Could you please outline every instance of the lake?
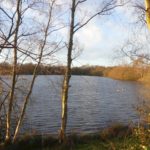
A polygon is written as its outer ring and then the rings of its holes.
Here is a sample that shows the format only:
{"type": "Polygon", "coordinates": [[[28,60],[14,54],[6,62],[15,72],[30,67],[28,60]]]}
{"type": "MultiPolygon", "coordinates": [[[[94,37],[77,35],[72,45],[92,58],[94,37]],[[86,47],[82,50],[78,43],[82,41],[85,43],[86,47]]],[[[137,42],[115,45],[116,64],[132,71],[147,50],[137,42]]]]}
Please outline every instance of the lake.
{"type": "MultiPolygon", "coordinates": [[[[108,126],[113,123],[123,123],[125,124],[138,122],[138,115],[135,108],[138,105],[141,98],[140,91],[141,85],[136,82],[124,81],[114,80],[109,78],[101,77],[79,76],[72,76],[70,84],[68,104],[68,121],[67,132],[84,132],[88,133],[95,132],[108,126]]],[[[39,134],[57,134],[60,127],[61,101],[60,94],[61,96],[61,87],[63,76],[57,76],[53,75],[51,76],[38,76],[36,80],[31,98],[28,106],[27,111],[22,130],[25,130],[29,132],[35,132],[39,134]]],[[[31,78],[31,76],[21,76],[22,80],[21,84],[27,87],[27,83],[31,78]]]]}

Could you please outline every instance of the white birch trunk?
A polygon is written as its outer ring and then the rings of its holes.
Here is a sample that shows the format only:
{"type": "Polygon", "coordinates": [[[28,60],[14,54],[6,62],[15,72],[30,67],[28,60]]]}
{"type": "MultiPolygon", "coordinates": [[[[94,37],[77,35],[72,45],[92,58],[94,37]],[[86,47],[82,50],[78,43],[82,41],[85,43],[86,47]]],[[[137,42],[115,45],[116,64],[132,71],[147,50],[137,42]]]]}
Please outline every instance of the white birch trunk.
{"type": "Polygon", "coordinates": [[[150,0],[145,0],[145,4],[146,12],[146,20],[148,28],[150,29],[150,0]]]}

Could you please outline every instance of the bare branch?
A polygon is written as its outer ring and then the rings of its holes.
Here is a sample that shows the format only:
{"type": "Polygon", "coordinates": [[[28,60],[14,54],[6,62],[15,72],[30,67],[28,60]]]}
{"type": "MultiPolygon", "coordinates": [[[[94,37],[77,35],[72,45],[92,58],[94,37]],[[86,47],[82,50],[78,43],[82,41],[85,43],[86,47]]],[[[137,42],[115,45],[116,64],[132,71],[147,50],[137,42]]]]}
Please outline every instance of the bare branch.
{"type": "Polygon", "coordinates": [[[85,2],[86,1],[88,0],[80,0],[76,3],[75,8],[80,4],[85,2]]]}
{"type": "Polygon", "coordinates": [[[121,4],[115,5],[116,1],[112,0],[111,1],[104,5],[104,6],[101,10],[94,14],[82,24],[80,25],[79,23],[74,26],[74,34],[76,32],[83,27],[88,24],[91,20],[100,15],[106,15],[106,13],[111,11],[112,10],[117,7],[120,7],[126,4],[121,4]],[[80,27],[77,27],[78,26],[80,27]]]}

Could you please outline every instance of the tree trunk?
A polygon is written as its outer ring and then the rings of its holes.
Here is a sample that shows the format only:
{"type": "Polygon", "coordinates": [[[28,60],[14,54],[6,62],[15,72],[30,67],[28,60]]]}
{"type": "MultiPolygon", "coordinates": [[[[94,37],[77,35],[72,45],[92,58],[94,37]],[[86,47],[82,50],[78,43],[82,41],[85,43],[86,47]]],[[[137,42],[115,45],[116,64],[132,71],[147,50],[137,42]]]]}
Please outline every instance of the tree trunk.
{"type": "Polygon", "coordinates": [[[146,14],[146,20],[148,28],[150,29],[150,0],[145,0],[146,14]]]}
{"type": "Polygon", "coordinates": [[[17,14],[16,29],[14,37],[14,52],[13,65],[13,69],[12,82],[10,94],[8,106],[8,109],[6,121],[6,132],[5,141],[6,143],[11,141],[11,130],[10,132],[11,126],[11,118],[13,103],[14,96],[15,90],[16,79],[17,65],[17,46],[18,34],[20,23],[21,17],[20,10],[21,0],[18,0],[17,3],[17,8],[16,10],[17,14]]]}
{"type": "Polygon", "coordinates": [[[59,137],[60,142],[61,142],[65,141],[66,137],[66,133],[67,117],[67,112],[68,108],[67,105],[68,97],[69,83],[71,76],[71,70],[72,56],[73,42],[74,30],[75,8],[75,4],[76,0],[72,0],[71,16],[71,20],[69,36],[68,48],[67,61],[67,67],[65,72],[64,81],[63,79],[62,94],[61,98],[62,102],[62,107],[61,118],[61,122],[60,137],[59,137]]]}
{"type": "Polygon", "coordinates": [[[28,102],[29,99],[32,92],[33,87],[36,77],[36,73],[38,68],[41,61],[41,58],[40,61],[35,68],[33,75],[33,78],[30,86],[29,91],[26,97],[25,98],[21,113],[20,117],[18,121],[17,126],[15,130],[15,133],[13,138],[13,142],[15,142],[18,134],[19,132],[19,130],[21,126],[22,122],[24,118],[25,113],[28,102]]]}
{"type": "Polygon", "coordinates": [[[61,101],[62,99],[62,104],[61,121],[61,126],[59,138],[60,142],[61,142],[65,141],[66,137],[66,133],[67,117],[67,105],[68,97],[69,83],[71,76],[71,70],[72,58],[73,42],[74,34],[79,30],[85,26],[93,19],[97,16],[100,15],[104,15],[105,13],[110,11],[117,7],[122,6],[122,4],[115,5],[116,3],[116,1],[114,0],[112,0],[108,2],[97,12],[92,15],[87,20],[82,23],[79,23],[75,24],[75,13],[76,9],[78,6],[79,5],[87,1],[88,0],[72,0],[71,15],[71,20],[69,36],[68,47],[67,64],[67,65],[63,82],[62,90],[61,101]]]}
{"type": "Polygon", "coordinates": [[[37,71],[40,65],[42,60],[43,54],[44,49],[47,42],[49,27],[51,22],[52,14],[53,6],[55,2],[55,0],[53,0],[51,5],[50,7],[48,20],[47,25],[44,32],[44,39],[42,44],[39,49],[40,49],[39,59],[37,64],[35,68],[33,73],[33,77],[30,85],[29,91],[26,97],[25,98],[21,113],[21,114],[18,121],[15,131],[14,137],[13,138],[13,142],[15,142],[21,126],[22,122],[23,121],[26,109],[30,96],[32,92],[35,81],[37,75],[37,71]]]}

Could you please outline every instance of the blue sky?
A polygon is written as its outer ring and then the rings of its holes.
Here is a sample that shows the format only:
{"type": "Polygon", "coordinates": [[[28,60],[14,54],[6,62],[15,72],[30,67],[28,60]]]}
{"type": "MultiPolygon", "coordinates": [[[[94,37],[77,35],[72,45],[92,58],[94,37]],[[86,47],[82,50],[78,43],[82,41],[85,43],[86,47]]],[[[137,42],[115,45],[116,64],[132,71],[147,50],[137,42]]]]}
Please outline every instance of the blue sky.
{"type": "MultiPolygon", "coordinates": [[[[117,65],[117,64],[129,62],[129,58],[124,58],[116,59],[116,57],[118,58],[118,52],[126,40],[130,39],[132,36],[134,28],[136,29],[138,25],[133,24],[137,21],[137,16],[130,4],[126,5],[127,6],[117,8],[113,11],[111,15],[97,17],[94,19],[87,25],[79,31],[75,37],[75,42],[77,39],[79,47],[83,50],[79,57],[73,61],[73,65],[75,66],[86,65],[97,65],[108,66],[117,65]]],[[[92,11],[93,14],[93,8],[97,9],[95,4],[100,2],[97,0],[93,1],[88,1],[86,2],[91,2],[84,5],[82,5],[82,11],[84,11],[88,10],[88,12],[92,11]],[[93,3],[93,5],[90,4],[93,3]]],[[[63,56],[62,52],[61,55],[57,57],[62,61],[65,60],[65,51],[63,56]]],[[[65,36],[67,31],[62,31],[62,34],[65,36]]]]}
{"type": "MultiPolygon", "coordinates": [[[[95,18],[87,25],[76,33],[74,41],[74,44],[76,48],[82,51],[78,57],[73,61],[73,66],[92,65],[110,66],[115,65],[126,62],[130,62],[128,58],[124,58],[116,59],[119,55],[119,50],[122,46],[126,40],[133,38],[133,32],[137,32],[139,36],[139,32],[138,25],[133,24],[137,21],[137,15],[129,3],[127,6],[121,7],[116,8],[110,15],[103,16],[99,16],[95,18]]],[[[78,8],[77,13],[76,19],[81,22],[86,20],[89,16],[96,12],[100,8],[101,0],[88,0],[78,8]]],[[[55,20],[55,24],[62,23],[69,24],[69,16],[70,0],[57,0],[58,5],[64,4],[61,9],[56,10],[55,15],[61,14],[61,10],[63,12],[65,9],[65,13],[55,20]]],[[[41,23],[45,23],[47,18],[40,13],[35,10],[30,10],[25,14],[27,19],[27,17],[34,18],[37,22],[41,23]]],[[[61,30],[55,35],[50,39],[50,41],[57,37],[58,37],[57,41],[62,40],[62,42],[67,42],[68,38],[68,28],[66,27],[61,30]]],[[[59,64],[66,64],[66,57],[67,49],[63,49],[58,53],[56,53],[53,57],[58,60],[59,64]]],[[[7,10],[11,9],[13,10],[9,0],[3,0],[3,6],[7,8],[7,10]]],[[[29,20],[25,22],[31,27],[27,30],[33,30],[34,25],[34,21],[29,20]],[[31,26],[28,24],[32,24],[31,26]]],[[[144,39],[145,35],[143,37],[143,29],[140,34],[139,39],[144,39]]]]}

